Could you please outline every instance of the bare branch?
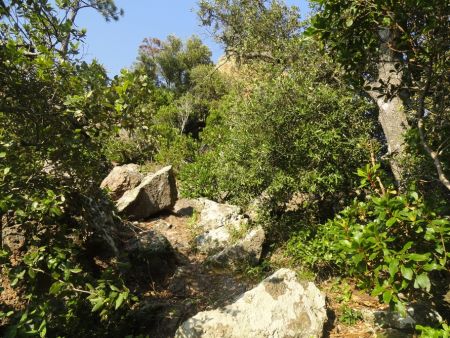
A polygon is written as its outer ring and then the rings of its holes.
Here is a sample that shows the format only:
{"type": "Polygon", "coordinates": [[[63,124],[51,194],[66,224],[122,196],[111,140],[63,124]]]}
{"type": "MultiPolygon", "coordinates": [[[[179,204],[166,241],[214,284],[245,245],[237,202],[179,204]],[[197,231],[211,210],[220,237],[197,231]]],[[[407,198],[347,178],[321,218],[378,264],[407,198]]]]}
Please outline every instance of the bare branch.
{"type": "Polygon", "coordinates": [[[428,92],[430,88],[431,83],[432,67],[431,61],[428,69],[426,83],[423,91],[419,98],[418,119],[418,123],[417,123],[421,144],[430,157],[432,158],[437,171],[440,182],[450,191],[450,182],[444,173],[442,164],[439,158],[439,154],[435,151],[430,148],[426,141],[424,123],[423,119],[425,114],[425,99],[428,92]]]}

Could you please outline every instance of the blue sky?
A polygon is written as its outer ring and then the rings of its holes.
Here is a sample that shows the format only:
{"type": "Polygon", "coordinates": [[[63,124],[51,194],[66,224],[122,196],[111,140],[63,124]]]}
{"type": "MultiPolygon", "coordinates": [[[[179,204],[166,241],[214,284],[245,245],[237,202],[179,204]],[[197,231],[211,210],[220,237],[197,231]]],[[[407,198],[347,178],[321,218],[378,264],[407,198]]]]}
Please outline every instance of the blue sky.
{"type": "MultiPolygon", "coordinates": [[[[83,56],[87,60],[96,59],[105,66],[110,76],[118,74],[121,68],[130,67],[136,59],[138,47],[145,37],[156,37],[164,40],[169,34],[173,34],[185,40],[194,34],[200,37],[203,41],[213,51],[213,62],[217,60],[222,54],[222,48],[216,44],[206,28],[200,26],[196,13],[197,5],[197,0],[115,0],[116,4],[125,11],[125,15],[117,22],[105,22],[101,15],[91,10],[80,12],[76,22],[79,27],[83,27],[87,29],[86,43],[82,49],[83,56]]],[[[307,0],[288,0],[286,3],[300,7],[302,16],[308,11],[307,0]]]]}

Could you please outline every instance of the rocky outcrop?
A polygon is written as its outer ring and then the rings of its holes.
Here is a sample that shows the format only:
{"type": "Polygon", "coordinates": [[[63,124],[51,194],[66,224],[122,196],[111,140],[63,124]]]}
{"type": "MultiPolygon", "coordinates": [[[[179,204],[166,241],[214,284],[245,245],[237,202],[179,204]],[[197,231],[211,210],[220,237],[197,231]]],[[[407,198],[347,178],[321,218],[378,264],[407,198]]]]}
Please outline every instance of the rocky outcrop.
{"type": "Polygon", "coordinates": [[[120,199],[116,203],[119,213],[127,216],[131,219],[145,219],[163,210],[172,208],[176,201],[177,197],[177,192],[174,174],[171,166],[167,166],[156,172],[145,177],[142,181],[136,188],[126,191],[120,199]]]}
{"type": "Polygon", "coordinates": [[[234,244],[224,249],[220,252],[208,258],[208,263],[218,267],[229,267],[233,268],[237,267],[241,264],[246,263],[253,266],[258,264],[260,260],[264,241],[265,241],[265,233],[262,227],[260,226],[253,229],[243,238],[239,240],[234,244]]]}
{"type": "Polygon", "coordinates": [[[127,165],[118,166],[112,169],[108,176],[103,180],[100,186],[103,189],[107,189],[111,197],[114,201],[122,197],[125,192],[134,188],[140,184],[144,176],[140,173],[138,164],[125,164],[127,165]]]}
{"type": "Polygon", "coordinates": [[[246,337],[259,338],[276,337],[280,338],[289,337],[309,338],[322,336],[323,326],[327,319],[325,303],[325,298],[313,283],[302,283],[298,281],[294,271],[286,269],[280,269],[253,289],[245,293],[234,303],[219,309],[199,313],[182,324],[176,332],[175,337],[180,338],[196,337],[209,338],[222,337],[237,338],[246,337]]]}

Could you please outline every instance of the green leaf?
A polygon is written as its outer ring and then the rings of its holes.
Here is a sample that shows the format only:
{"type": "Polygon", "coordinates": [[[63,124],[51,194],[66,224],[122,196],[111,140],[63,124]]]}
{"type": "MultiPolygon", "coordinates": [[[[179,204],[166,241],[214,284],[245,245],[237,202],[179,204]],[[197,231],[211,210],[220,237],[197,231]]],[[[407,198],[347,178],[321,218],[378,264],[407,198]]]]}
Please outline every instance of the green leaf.
{"type": "Polygon", "coordinates": [[[5,158],[6,156],[6,152],[0,152],[0,158],[5,158]]]}
{"type": "Polygon", "coordinates": [[[426,291],[430,291],[431,285],[430,280],[427,273],[422,273],[416,277],[414,284],[414,287],[417,288],[425,289],[426,291]]]}
{"type": "Polygon", "coordinates": [[[96,312],[97,311],[103,306],[104,302],[104,298],[100,297],[96,300],[94,307],[92,308],[92,312],[96,312]]]}
{"type": "Polygon", "coordinates": [[[408,259],[413,261],[420,262],[428,260],[429,256],[429,254],[422,254],[412,253],[408,255],[407,256],[408,259]]]}
{"type": "Polygon", "coordinates": [[[117,310],[122,304],[127,295],[126,293],[120,293],[117,299],[116,298],[115,306],[115,310],[117,310]]]}
{"type": "Polygon", "coordinates": [[[393,226],[392,225],[396,223],[397,219],[398,218],[392,217],[386,222],[386,226],[389,227],[393,226]]]}
{"type": "Polygon", "coordinates": [[[441,265],[434,262],[426,264],[423,267],[424,270],[428,272],[436,270],[444,270],[445,268],[441,265]]]}
{"type": "Polygon", "coordinates": [[[383,292],[383,301],[385,304],[389,304],[391,302],[392,296],[392,291],[388,290],[385,290],[387,291],[383,292]]]}
{"type": "Polygon", "coordinates": [[[406,279],[408,280],[412,280],[413,274],[413,270],[410,268],[406,267],[402,265],[400,268],[402,276],[406,279]]]}
{"type": "Polygon", "coordinates": [[[57,281],[58,282],[54,282],[49,289],[49,294],[58,294],[61,289],[64,285],[64,283],[57,281]]]}
{"type": "Polygon", "coordinates": [[[115,291],[120,292],[120,291],[116,286],[112,285],[110,285],[111,290],[115,291]]]}
{"type": "Polygon", "coordinates": [[[34,279],[36,277],[36,273],[35,270],[34,270],[31,268],[28,269],[28,274],[30,278],[34,279]]]}
{"type": "Polygon", "coordinates": [[[417,201],[419,198],[419,196],[417,192],[414,192],[410,193],[411,198],[412,198],[417,201]]]}
{"type": "Polygon", "coordinates": [[[389,272],[392,278],[393,277],[394,277],[398,271],[399,269],[398,270],[399,261],[395,259],[391,261],[389,265],[389,272]]]}
{"type": "Polygon", "coordinates": [[[385,289],[384,286],[378,284],[372,291],[371,295],[374,296],[374,297],[379,295],[384,292],[385,289]]]}

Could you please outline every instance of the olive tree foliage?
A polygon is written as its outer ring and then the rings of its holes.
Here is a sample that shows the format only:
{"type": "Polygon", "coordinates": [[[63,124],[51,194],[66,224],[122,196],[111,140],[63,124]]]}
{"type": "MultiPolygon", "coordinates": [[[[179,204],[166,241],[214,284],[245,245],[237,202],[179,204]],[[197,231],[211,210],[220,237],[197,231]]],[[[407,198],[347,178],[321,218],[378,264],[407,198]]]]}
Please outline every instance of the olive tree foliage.
{"type": "MultiPolygon", "coordinates": [[[[182,172],[183,183],[182,188],[183,193],[190,196],[205,196],[218,200],[227,200],[244,206],[259,197],[273,216],[297,212],[310,214],[302,220],[308,222],[329,217],[335,208],[339,208],[339,200],[344,201],[348,192],[354,187],[353,174],[359,166],[370,158],[370,151],[376,149],[376,142],[371,139],[374,129],[370,103],[356,96],[338,81],[339,73],[326,57],[315,54],[316,45],[306,43],[302,48],[301,61],[291,65],[289,74],[280,70],[284,67],[264,64],[254,64],[246,70],[241,69],[240,77],[230,93],[222,99],[221,104],[208,118],[207,125],[201,135],[201,150],[194,163],[186,166],[182,172]]],[[[280,229],[279,235],[287,235],[287,229],[280,229]]]]}
{"type": "Polygon", "coordinates": [[[115,95],[115,125],[118,132],[108,141],[107,154],[110,159],[120,163],[154,161],[173,164],[176,169],[192,157],[200,131],[204,126],[211,109],[227,90],[226,84],[212,63],[210,50],[195,35],[184,42],[175,36],[168,36],[166,40],[146,39],[140,47],[137,61],[131,70],[122,72],[111,84],[115,95]]]}
{"type": "Polygon", "coordinates": [[[434,166],[433,181],[437,178],[449,190],[449,133],[450,118],[448,106],[449,70],[449,20],[450,8],[446,2],[439,0],[365,1],[315,0],[317,14],[313,18],[307,33],[319,37],[328,53],[345,68],[348,74],[361,85],[376,103],[379,109],[379,119],[386,137],[392,170],[398,182],[405,181],[408,175],[408,161],[402,161],[407,155],[406,137],[415,140],[434,166]]]}

